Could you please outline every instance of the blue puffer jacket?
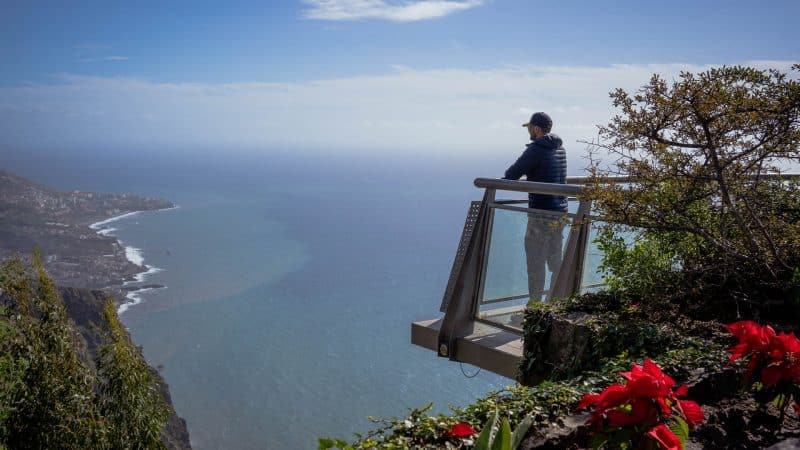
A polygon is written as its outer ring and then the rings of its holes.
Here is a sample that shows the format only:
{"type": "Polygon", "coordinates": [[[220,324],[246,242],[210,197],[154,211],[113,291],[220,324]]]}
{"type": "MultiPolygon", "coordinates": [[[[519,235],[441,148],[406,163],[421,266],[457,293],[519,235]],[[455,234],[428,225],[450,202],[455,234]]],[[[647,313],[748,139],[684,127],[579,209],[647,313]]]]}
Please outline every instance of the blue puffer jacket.
{"type": "MultiPolygon", "coordinates": [[[[504,178],[516,180],[526,175],[528,181],[555,183],[565,183],[567,167],[566,154],[562,145],[562,141],[557,135],[550,133],[540,137],[528,145],[523,153],[514,164],[507,169],[504,178]]],[[[529,194],[529,208],[567,212],[567,198],[563,196],[557,196],[542,194],[529,194]]]]}

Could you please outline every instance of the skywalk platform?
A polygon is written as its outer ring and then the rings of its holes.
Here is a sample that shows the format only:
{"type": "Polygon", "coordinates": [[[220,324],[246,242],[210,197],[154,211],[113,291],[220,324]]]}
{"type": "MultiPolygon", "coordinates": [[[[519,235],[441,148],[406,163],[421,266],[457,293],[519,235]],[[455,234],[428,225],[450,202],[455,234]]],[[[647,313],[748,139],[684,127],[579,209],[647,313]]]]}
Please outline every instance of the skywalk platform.
{"type": "Polygon", "coordinates": [[[484,198],[470,205],[459,245],[440,308],[444,317],[413,322],[411,326],[411,343],[436,352],[440,356],[479,367],[509,378],[515,378],[523,352],[522,323],[526,305],[530,302],[548,301],[555,297],[565,297],[584,290],[590,285],[597,283],[596,264],[586,264],[587,254],[590,261],[597,260],[588,245],[591,233],[590,200],[577,200],[584,189],[580,184],[555,184],[480,178],[475,180],[476,187],[484,189],[484,198]],[[568,213],[528,209],[527,194],[531,192],[566,196],[571,206],[568,213]],[[541,236],[553,238],[560,263],[555,268],[547,265],[536,252],[545,248],[541,236]],[[497,199],[497,192],[518,196],[517,198],[497,199]]]}
{"type": "MultiPolygon", "coordinates": [[[[603,284],[599,268],[603,254],[593,243],[602,222],[591,214],[592,203],[583,186],[591,180],[585,177],[568,177],[565,184],[559,184],[480,178],[474,181],[475,186],[484,190],[483,200],[471,202],[440,309],[443,317],[413,322],[411,326],[411,342],[452,360],[470,364],[514,379],[524,350],[522,323],[527,305],[595,290],[603,284]],[[531,193],[564,196],[570,205],[567,213],[530,209],[526,195],[531,193]]],[[[767,174],[760,177],[785,179],[798,178],[800,174],[767,174]]],[[[628,179],[621,177],[602,179],[604,183],[630,183],[628,179]]]]}

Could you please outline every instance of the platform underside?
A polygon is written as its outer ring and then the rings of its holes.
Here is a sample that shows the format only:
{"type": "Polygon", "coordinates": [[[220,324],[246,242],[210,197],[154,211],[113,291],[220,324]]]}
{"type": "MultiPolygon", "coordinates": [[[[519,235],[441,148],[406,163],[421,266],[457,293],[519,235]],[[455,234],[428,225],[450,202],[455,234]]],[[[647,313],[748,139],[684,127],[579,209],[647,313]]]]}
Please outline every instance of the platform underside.
{"type": "MultiPolygon", "coordinates": [[[[471,322],[473,332],[467,336],[458,339],[454,356],[455,360],[473,365],[515,380],[517,368],[522,357],[523,341],[519,335],[481,322],[471,322]]],[[[442,319],[431,319],[411,323],[411,340],[413,344],[437,351],[438,337],[442,319]]]]}

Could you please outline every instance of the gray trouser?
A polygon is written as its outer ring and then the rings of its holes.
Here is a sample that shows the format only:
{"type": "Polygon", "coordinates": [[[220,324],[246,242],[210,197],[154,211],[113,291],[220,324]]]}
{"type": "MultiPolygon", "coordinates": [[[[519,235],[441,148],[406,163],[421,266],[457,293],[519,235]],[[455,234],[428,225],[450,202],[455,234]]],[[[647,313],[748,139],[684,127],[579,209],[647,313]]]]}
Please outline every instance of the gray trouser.
{"type": "Polygon", "coordinates": [[[529,293],[531,301],[541,301],[544,291],[546,271],[545,264],[551,273],[550,286],[551,291],[562,261],[563,231],[564,225],[560,222],[558,217],[541,214],[529,213],[525,241],[525,247],[527,263],[529,293]]]}

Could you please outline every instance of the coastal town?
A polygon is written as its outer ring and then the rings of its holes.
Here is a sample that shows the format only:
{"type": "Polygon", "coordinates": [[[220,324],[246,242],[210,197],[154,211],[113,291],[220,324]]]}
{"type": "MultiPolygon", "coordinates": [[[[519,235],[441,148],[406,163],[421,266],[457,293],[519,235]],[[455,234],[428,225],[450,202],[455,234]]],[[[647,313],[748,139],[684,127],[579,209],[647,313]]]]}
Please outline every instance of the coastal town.
{"type": "Polygon", "coordinates": [[[134,280],[136,274],[145,272],[147,268],[132,261],[126,255],[126,249],[117,239],[103,232],[103,225],[90,227],[91,224],[136,211],[148,211],[173,208],[174,204],[168,201],[129,194],[97,193],[76,191],[62,192],[40,185],[5,171],[0,171],[0,235],[4,237],[0,243],[0,261],[17,253],[24,258],[36,248],[40,251],[47,270],[59,285],[91,289],[111,289],[114,293],[126,281],[134,280]]]}

